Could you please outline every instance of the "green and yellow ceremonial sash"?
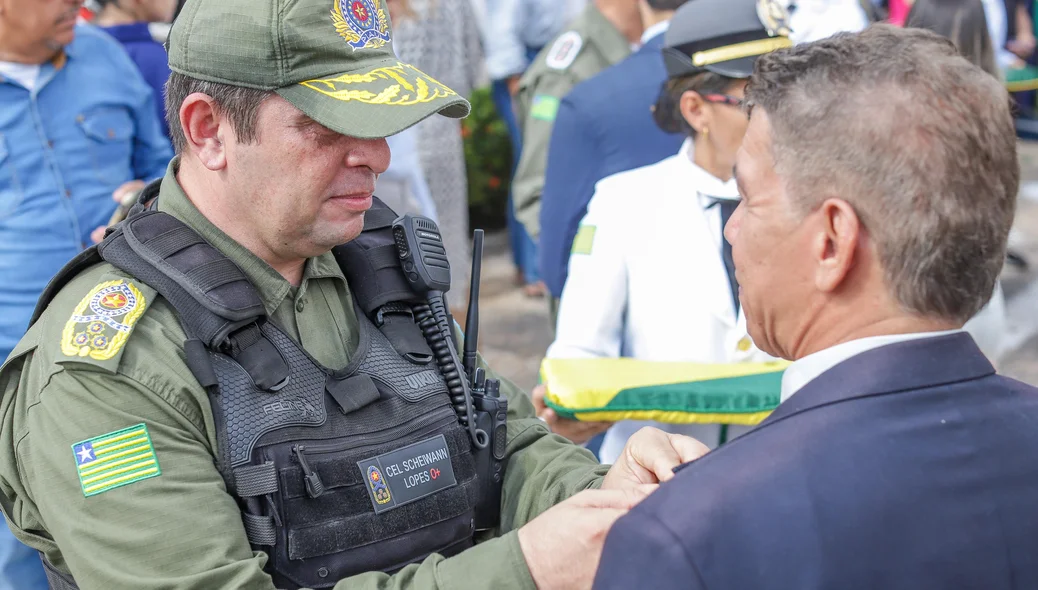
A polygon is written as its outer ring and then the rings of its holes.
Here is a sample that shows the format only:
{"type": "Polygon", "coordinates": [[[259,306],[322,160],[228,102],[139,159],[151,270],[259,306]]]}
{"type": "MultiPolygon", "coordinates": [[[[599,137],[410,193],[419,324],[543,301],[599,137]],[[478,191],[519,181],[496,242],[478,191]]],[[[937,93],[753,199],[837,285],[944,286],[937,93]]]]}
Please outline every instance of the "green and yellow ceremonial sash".
{"type": "Polygon", "coordinates": [[[583,421],[651,420],[665,423],[688,424],[697,423],[714,424],[757,425],[779,404],[782,374],[789,362],[785,361],[715,364],[672,362],[654,362],[625,358],[595,358],[591,359],[545,359],[541,368],[542,381],[546,386],[545,404],[563,417],[583,421]]]}

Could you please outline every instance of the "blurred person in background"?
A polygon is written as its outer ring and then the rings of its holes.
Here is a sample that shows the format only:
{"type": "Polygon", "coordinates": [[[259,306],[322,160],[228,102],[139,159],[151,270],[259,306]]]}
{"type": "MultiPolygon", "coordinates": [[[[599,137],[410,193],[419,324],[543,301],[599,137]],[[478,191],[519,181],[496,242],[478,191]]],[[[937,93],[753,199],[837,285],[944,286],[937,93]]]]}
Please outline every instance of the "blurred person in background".
{"type": "MultiPolygon", "coordinates": [[[[630,55],[640,42],[644,29],[638,0],[592,0],[580,15],[569,24],[566,30],[541,52],[520,80],[516,100],[516,116],[522,137],[522,150],[512,185],[514,213],[535,242],[539,240],[540,200],[544,184],[550,138],[561,100],[578,84],[630,55]]],[[[556,300],[551,298],[551,325],[554,330],[556,300]]]]}
{"type": "MultiPolygon", "coordinates": [[[[741,199],[733,175],[734,160],[749,122],[743,107],[743,92],[757,56],[792,44],[784,20],[763,22],[754,15],[752,3],[744,2],[737,14],[711,14],[699,8],[701,0],[692,0],[677,10],[663,41],[663,58],[668,76],[653,113],[661,129],[688,137],[678,153],[658,163],[607,177],[598,183],[575,241],[560,305],[556,339],[547,352],[549,358],[629,357],[648,361],[722,363],[773,360],[753,345],[740,304],[730,245],[722,235],[724,226],[741,199]]],[[[544,409],[541,388],[534,393],[540,414],[555,431],[579,443],[609,427],[599,453],[604,464],[615,461],[630,436],[646,425],[690,436],[713,448],[720,443],[721,426],[713,424],[667,424],[629,420],[614,425],[561,419],[553,411],[544,409]]],[[[731,426],[731,435],[743,434],[749,427],[731,426]]]]}
{"type": "MultiPolygon", "coordinates": [[[[82,0],[0,0],[0,359],[5,359],[24,333],[37,299],[53,274],[91,242],[90,231],[105,224],[116,206],[111,196],[162,175],[173,152],[159,125],[153,94],[119,44],[93,27],[75,24],[82,0]]],[[[4,524],[0,526],[0,588],[32,590],[47,588],[38,555],[14,540],[4,524]]]]}
{"type": "Polygon", "coordinates": [[[166,122],[163,104],[164,88],[170,73],[166,52],[163,46],[154,39],[149,27],[149,23],[171,23],[178,4],[177,0],[95,0],[101,6],[94,23],[121,43],[154,93],[157,117],[160,122],[164,134],[169,137],[168,123],[166,122]]]}
{"type": "Polygon", "coordinates": [[[863,30],[870,24],[869,16],[861,0],[798,0],[794,2],[785,1],[789,8],[789,24],[791,31],[790,35],[795,43],[803,43],[823,39],[839,32],[855,32],[863,30]]]}
{"type": "Polygon", "coordinates": [[[686,0],[641,0],[639,4],[645,30],[641,39],[642,46],[629,57],[576,86],[560,103],[551,137],[540,212],[540,268],[551,295],[557,299],[561,296],[566,279],[569,257],[578,226],[585,213],[598,181],[613,174],[655,163],[676,153],[688,134],[663,131],[653,120],[652,108],[667,77],[661,53],[666,32],[674,12],[686,0]]]}
{"type": "MultiPolygon", "coordinates": [[[[418,145],[418,133],[417,128],[411,127],[386,139],[393,155],[387,170],[378,177],[376,192],[383,202],[400,215],[407,213],[420,214],[438,222],[437,213],[419,156],[418,145]]],[[[409,0],[386,0],[393,28],[408,19],[414,19],[416,15],[409,0]]]]}
{"type": "MultiPolygon", "coordinates": [[[[393,25],[394,45],[400,61],[412,64],[466,98],[480,85],[483,74],[483,53],[479,28],[470,0],[409,0],[415,17],[402,19],[393,25]]],[[[468,189],[460,120],[443,117],[432,117],[416,125],[418,153],[436,211],[451,269],[450,303],[457,318],[463,318],[468,294],[471,259],[471,239],[468,214],[468,189]]]]}
{"type": "MultiPolygon", "coordinates": [[[[484,40],[487,73],[491,80],[492,98],[499,115],[506,124],[512,147],[512,171],[513,175],[518,164],[522,146],[521,136],[516,119],[513,98],[518,91],[520,78],[544,46],[561,33],[563,29],[587,5],[585,0],[489,0],[484,40]]],[[[524,285],[524,292],[530,296],[538,296],[544,293],[538,266],[538,247],[526,229],[516,218],[510,189],[506,212],[506,217],[514,263],[517,269],[517,282],[524,285]]]]}
{"type": "MultiPolygon", "coordinates": [[[[997,79],[1002,79],[1001,69],[997,64],[996,53],[989,32],[985,9],[981,0],[916,0],[906,20],[905,26],[930,30],[951,40],[964,57],[997,79]]],[[[989,302],[976,316],[966,323],[965,328],[988,357],[997,364],[1004,352],[1003,339],[1008,329],[1004,294],[1000,283],[996,282],[994,292],[989,302]]],[[[990,195],[982,194],[977,198],[984,198],[990,195]]]]}

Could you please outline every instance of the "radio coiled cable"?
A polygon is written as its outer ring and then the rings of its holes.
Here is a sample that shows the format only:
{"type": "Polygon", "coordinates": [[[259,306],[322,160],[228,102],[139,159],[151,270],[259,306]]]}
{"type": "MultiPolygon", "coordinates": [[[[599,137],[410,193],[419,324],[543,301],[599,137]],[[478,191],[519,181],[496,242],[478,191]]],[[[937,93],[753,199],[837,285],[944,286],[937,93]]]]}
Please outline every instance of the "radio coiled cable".
{"type": "Polygon", "coordinates": [[[484,430],[476,428],[475,412],[471,395],[462,373],[460,361],[451,343],[451,328],[446,319],[446,310],[441,292],[429,292],[428,303],[417,304],[413,308],[415,319],[433,353],[434,357],[447,386],[452,406],[462,425],[466,427],[474,445],[481,450],[489,444],[489,436],[484,430]]]}

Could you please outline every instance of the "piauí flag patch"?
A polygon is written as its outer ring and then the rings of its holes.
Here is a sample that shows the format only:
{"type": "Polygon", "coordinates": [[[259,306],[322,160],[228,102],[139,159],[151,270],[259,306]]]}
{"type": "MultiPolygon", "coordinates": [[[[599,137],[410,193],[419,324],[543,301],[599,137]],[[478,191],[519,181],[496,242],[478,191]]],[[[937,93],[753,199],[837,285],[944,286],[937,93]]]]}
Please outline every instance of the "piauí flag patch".
{"type": "Polygon", "coordinates": [[[83,493],[87,498],[126,485],[161,475],[161,470],[146,425],[142,423],[135,426],[103,435],[74,444],[72,448],[83,493]]]}

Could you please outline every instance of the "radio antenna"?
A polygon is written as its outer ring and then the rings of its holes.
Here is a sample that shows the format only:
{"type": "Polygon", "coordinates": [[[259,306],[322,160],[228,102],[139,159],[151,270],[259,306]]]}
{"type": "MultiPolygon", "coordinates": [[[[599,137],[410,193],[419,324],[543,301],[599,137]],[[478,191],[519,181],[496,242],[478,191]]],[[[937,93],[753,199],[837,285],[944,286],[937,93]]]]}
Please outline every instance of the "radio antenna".
{"type": "Polygon", "coordinates": [[[483,229],[475,229],[473,239],[473,253],[469,294],[469,301],[466,318],[464,342],[463,367],[469,379],[473,379],[476,362],[479,327],[479,293],[484,234],[483,229]]]}

